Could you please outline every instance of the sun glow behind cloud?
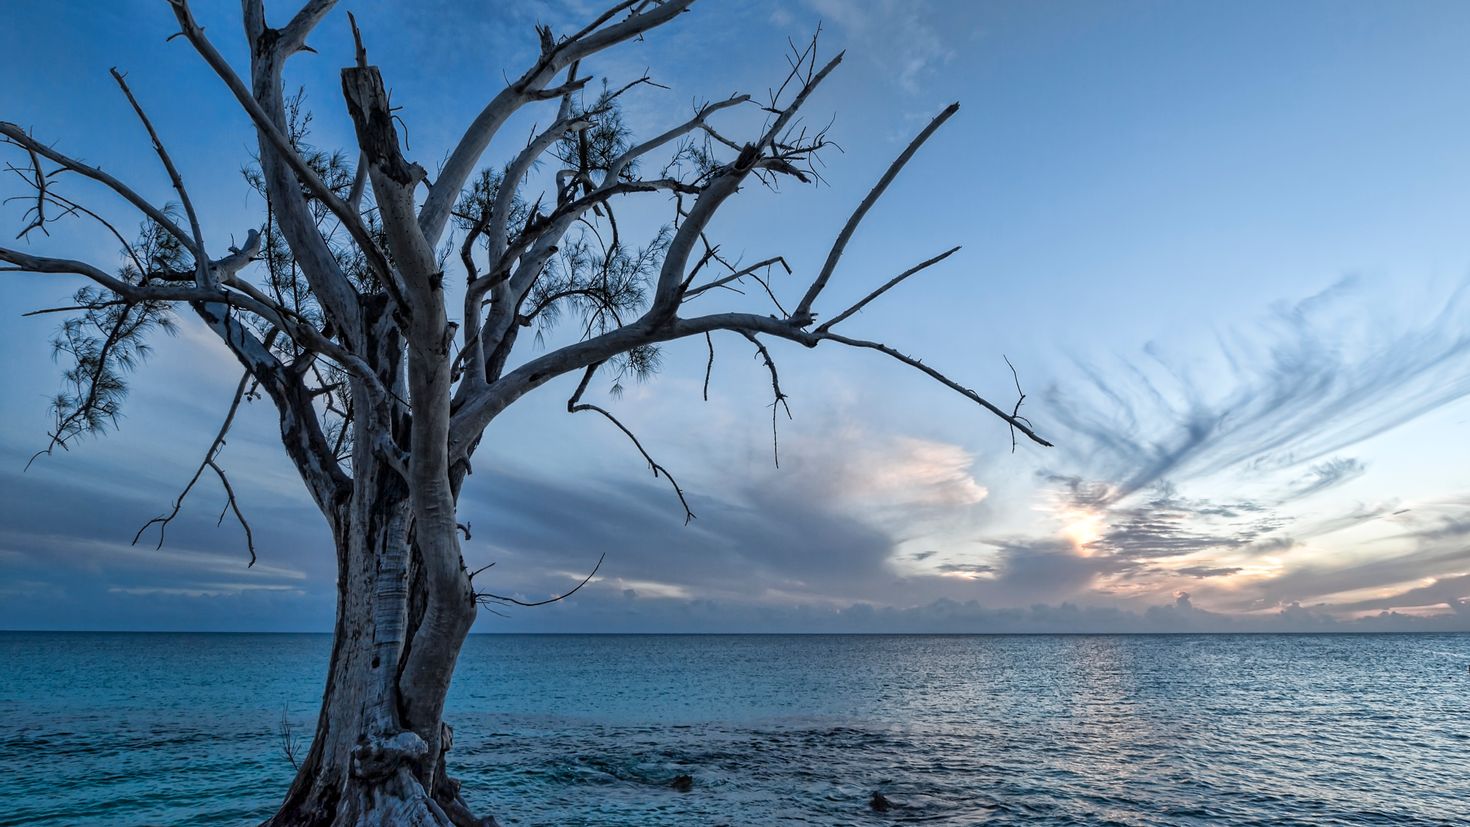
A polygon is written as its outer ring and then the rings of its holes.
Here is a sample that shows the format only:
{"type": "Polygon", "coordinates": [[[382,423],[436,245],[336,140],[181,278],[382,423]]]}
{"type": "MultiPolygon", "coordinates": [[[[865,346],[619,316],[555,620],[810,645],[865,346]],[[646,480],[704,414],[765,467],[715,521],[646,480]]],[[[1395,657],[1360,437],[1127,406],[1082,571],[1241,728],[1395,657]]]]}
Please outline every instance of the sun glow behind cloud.
{"type": "MultiPolygon", "coordinates": [[[[466,547],[475,565],[496,560],[495,590],[544,598],[578,582],[605,546],[608,565],[557,617],[611,605],[912,608],[927,623],[975,600],[986,612],[1042,607],[1033,620],[1088,628],[1060,607],[1273,618],[1294,605],[1326,616],[1375,616],[1380,610],[1447,615],[1468,595],[1465,406],[1449,410],[1468,383],[1464,300],[1427,289],[1431,273],[1470,261],[1463,236],[1464,136],[1453,80],[1402,72],[1404,53],[1447,66],[1462,49],[1386,34],[1341,50],[1341,32],[1290,6],[1220,17],[1252,62],[1223,61],[1215,78],[1202,54],[1177,63],[1184,99],[1128,81],[1172,77],[1167,59],[1181,39],[1164,21],[1183,6],[1144,22],[1119,9],[1118,25],[1074,30],[1021,4],[993,17],[989,5],[834,2],[773,5],[775,52],[730,37],[733,59],[711,64],[685,40],[649,39],[627,66],[598,62],[600,73],[651,70],[675,91],[630,97],[630,120],[664,127],[675,99],[746,86],[726,74],[777,56],[784,36],[830,23],[831,44],[854,57],[816,103],[853,154],[833,157],[832,189],[782,193],[777,209],[750,211],[793,226],[793,211],[831,209],[838,222],[890,159],[866,155],[865,124],[881,138],[911,130],[931,116],[917,97],[964,101],[954,132],[916,159],[856,240],[831,297],[855,299],[899,270],[884,270],[919,242],[966,245],[954,271],[928,273],[852,322],[893,337],[1003,402],[1011,383],[997,355],[1008,349],[1030,394],[1025,410],[1060,447],[1011,453],[1003,429],[943,390],[881,367],[833,370],[837,356],[776,351],[797,421],[780,420],[782,469],[772,469],[768,413],[721,342],[712,402],[690,403],[706,365],[702,344],[683,363],[672,346],[668,371],[654,383],[630,386],[618,414],[646,407],[637,432],[696,498],[700,519],[687,529],[618,434],[560,424],[560,399],[509,420],[487,442],[466,509],[476,526],[490,526],[466,547]],[[1310,54],[1332,94],[1280,82],[1281,56],[1261,52],[1255,14],[1293,31],[1292,66],[1310,54]],[[1318,111],[1364,69],[1374,73],[1366,98],[1353,96],[1353,117],[1367,113],[1388,129],[1318,111]],[[824,392],[831,372],[871,390],[848,410],[824,392]],[[1311,125],[1271,110],[1276,89],[1301,91],[1311,125]],[[1152,31],[1125,60],[1096,62],[1097,49],[1152,31]],[[1436,127],[1402,144],[1405,115],[1433,111],[1436,127]],[[607,457],[595,475],[560,443],[607,457]],[[1318,291],[1345,270],[1382,274],[1318,291]],[[1139,153],[1142,134],[1181,137],[1139,153]],[[957,175],[954,149],[981,146],[957,175]],[[1044,107],[1014,80],[1045,86],[1044,107]]],[[[263,599],[316,588],[313,598],[330,609],[330,542],[297,481],[277,460],[278,427],[261,404],[244,414],[225,456],[268,535],[260,564],[245,573],[236,535],[182,527],[164,550],[96,546],[96,537],[124,543],[140,521],[166,507],[206,446],[238,369],[213,338],[187,325],[140,374],[123,433],[15,481],[0,566],[11,606],[101,582],[138,614],[166,600],[224,592],[277,611],[263,599]]],[[[129,35],[75,51],[161,73],[180,103],[218,102],[218,88],[128,45],[157,42],[168,20],[136,14],[121,20],[129,35]]],[[[5,436],[22,462],[43,432],[44,397],[56,388],[46,357],[15,360],[5,436]]],[[[215,230],[241,200],[234,163],[205,164],[239,149],[237,134],[203,145],[191,180],[215,230]]],[[[422,53],[422,20],[391,21],[419,33],[420,54],[389,53],[429,77],[497,77],[506,51],[447,49],[422,53]]],[[[413,148],[434,158],[460,123],[444,84],[402,89],[418,113],[413,148]]],[[[79,71],[18,85],[15,110],[39,128],[70,123],[54,102],[86,99],[79,71]]],[[[812,238],[733,215],[730,240],[818,267],[825,250],[802,249],[812,238]]],[[[454,28],[465,41],[535,49],[520,25],[465,7],[454,28]]],[[[128,165],[111,147],[81,144],[87,155],[167,194],[145,143],[128,165]]],[[[336,63],[304,73],[330,144],[336,63]]],[[[49,320],[11,325],[11,349],[47,338],[49,320]]],[[[696,39],[714,29],[706,14],[740,14],[742,4],[688,15],[696,39]]],[[[581,19],[554,9],[558,29],[581,19]]]]}
{"type": "Polygon", "coordinates": [[[1081,509],[1065,509],[1059,516],[1062,522],[1060,535],[1072,543],[1078,554],[1089,557],[1092,553],[1088,546],[1104,536],[1106,528],[1103,516],[1099,513],[1081,509]]]}

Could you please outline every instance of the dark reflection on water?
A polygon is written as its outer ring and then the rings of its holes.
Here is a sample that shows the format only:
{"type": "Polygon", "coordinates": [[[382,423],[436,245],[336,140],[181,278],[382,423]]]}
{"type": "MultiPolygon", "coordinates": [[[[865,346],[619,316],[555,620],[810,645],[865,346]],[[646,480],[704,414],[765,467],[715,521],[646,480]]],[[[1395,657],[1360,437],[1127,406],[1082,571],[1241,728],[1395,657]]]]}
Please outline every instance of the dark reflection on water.
{"type": "MultiPolygon", "coordinates": [[[[984,636],[474,637],[466,647],[450,706],[456,733],[455,765],[472,803],[515,825],[994,824],[1364,825],[1465,823],[1470,791],[1470,635],[1343,636],[984,636]],[[875,789],[896,805],[881,815],[866,808],[875,789]],[[676,792],[668,782],[683,772],[695,778],[691,792],[676,792]]],[[[324,635],[67,635],[0,633],[0,825],[244,824],[266,817],[291,778],[275,732],[283,704],[308,738],[330,643],[324,635]]]]}

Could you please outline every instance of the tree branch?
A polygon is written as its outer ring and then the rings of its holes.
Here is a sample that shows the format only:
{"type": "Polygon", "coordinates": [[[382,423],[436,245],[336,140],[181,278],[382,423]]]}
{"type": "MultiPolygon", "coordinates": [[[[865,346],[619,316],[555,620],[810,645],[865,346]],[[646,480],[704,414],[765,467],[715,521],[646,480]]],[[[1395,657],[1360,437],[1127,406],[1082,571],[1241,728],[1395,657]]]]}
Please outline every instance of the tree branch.
{"type": "Polygon", "coordinates": [[[207,467],[215,471],[224,487],[227,498],[227,508],[233,508],[237,518],[245,533],[250,559],[249,566],[253,566],[257,558],[251,527],[241,512],[233,489],[223,469],[217,462],[218,454],[223,448],[241,401],[250,394],[249,388],[254,379],[252,373],[247,370],[241,377],[222,425],[193,475],[176,498],[169,513],[151,519],[139,528],[131,544],[136,545],[150,526],[158,525],[158,541],[155,548],[161,549],[165,540],[166,529],[181,511],[184,501],[207,467]]]}
{"type": "Polygon", "coordinates": [[[189,222],[196,251],[194,256],[197,282],[200,288],[217,288],[211,276],[201,227],[197,214],[179,173],[150,120],[128,86],[122,74],[113,67],[108,71],[117,83],[148,133],[155,152],[159,157],[182,204],[189,222]]]}
{"type": "Polygon", "coordinates": [[[659,276],[649,316],[656,319],[671,317],[676,310],[680,299],[678,292],[688,268],[688,260],[694,246],[724,201],[734,193],[746,176],[756,169],[763,154],[819,85],[840,63],[843,57],[840,53],[805,82],[790,104],[780,111],[758,143],[745,147],[733,163],[726,166],[706,185],[685,217],[668,249],[659,276]]]}
{"type": "MultiPolygon", "coordinates": [[[[272,214],[292,257],[325,315],[333,322],[337,336],[356,345],[364,334],[358,292],[320,225],[320,217],[308,200],[323,189],[306,185],[296,169],[307,162],[294,147],[293,122],[283,90],[284,63],[290,55],[305,49],[304,37],[326,12],[328,3],[308,2],[284,31],[273,31],[267,26],[262,0],[245,0],[245,30],[250,49],[251,92],[257,109],[275,128],[274,132],[255,128],[258,157],[268,214],[272,214]],[[277,137],[285,133],[290,152],[282,153],[277,137]]],[[[365,164],[359,163],[345,205],[353,219],[345,224],[327,201],[322,202],[358,244],[363,234],[352,232],[360,222],[359,214],[366,172],[365,164]]],[[[375,266],[373,246],[359,251],[366,270],[391,290],[393,283],[375,266]]],[[[248,116],[254,118],[249,104],[242,102],[248,116]]],[[[233,92],[239,88],[238,77],[234,86],[225,80],[233,92]]]]}
{"type": "Polygon", "coordinates": [[[309,0],[285,26],[279,29],[279,37],[276,47],[286,56],[297,51],[309,50],[305,43],[306,37],[336,4],[337,0],[309,0]]]}
{"type": "Polygon", "coordinates": [[[834,241],[823,267],[792,315],[797,320],[810,319],[812,305],[828,282],[849,241],[862,220],[902,169],[918,150],[939,127],[959,110],[959,103],[953,103],[947,107],[924,128],[895,160],[852,214],[834,241]]]}
{"type": "Polygon", "coordinates": [[[562,100],[556,121],[544,131],[531,140],[507,167],[491,208],[490,219],[486,232],[488,256],[492,277],[497,277],[497,267],[503,272],[507,269],[503,260],[507,244],[511,207],[521,182],[535,161],[548,149],[565,135],[591,124],[584,117],[573,114],[571,95],[565,95],[562,100]]]}
{"type": "Polygon", "coordinates": [[[627,150],[610,165],[604,181],[615,181],[629,163],[655,149],[705,126],[710,116],[722,110],[751,101],[749,94],[740,94],[715,103],[708,103],[702,106],[691,119],[662,133],[654,138],[634,146],[627,150]]]}
{"type": "Polygon", "coordinates": [[[1036,434],[1025,419],[1012,413],[1008,413],[981,397],[972,390],[961,385],[919,360],[909,356],[881,343],[849,338],[825,331],[819,338],[854,347],[875,350],[918,370],[976,403],[1005,421],[1015,430],[1020,432],[1035,443],[1045,447],[1054,447],[1053,444],[1036,434]]]}
{"type": "Polygon", "coordinates": [[[296,467],[314,500],[324,513],[332,513],[351,492],[351,481],[343,471],[322,429],[311,393],[301,381],[301,376],[281,363],[272,352],[268,340],[263,342],[219,303],[193,302],[191,306],[197,315],[226,345],[272,400],[277,409],[283,446],[296,467]]]}
{"type": "Polygon", "coordinates": [[[1003,358],[1012,374],[1018,396],[1010,416],[1011,420],[1011,430],[1012,454],[1017,450],[1016,430],[1015,423],[1022,422],[1029,426],[1030,422],[1026,418],[1019,416],[1019,411],[1026,397],[1019,381],[1019,376],[1015,367],[1003,353],[1003,358]]]}
{"type": "Polygon", "coordinates": [[[0,134],[9,142],[57,163],[63,168],[103,184],[171,234],[193,254],[198,255],[193,237],[182,229],[160,209],[154,206],[132,189],[118,179],[96,167],[85,164],[61,153],[37,141],[14,123],[0,121],[0,134]]]}
{"type": "Polygon", "coordinates": [[[780,264],[789,275],[793,272],[783,256],[775,256],[758,262],[738,270],[734,270],[729,274],[713,281],[686,291],[685,296],[686,300],[694,297],[713,289],[724,287],[729,284],[751,275],[758,270],[780,264]]]}
{"type": "Polygon", "coordinates": [[[654,460],[631,430],[605,409],[596,405],[579,402],[593,376],[602,363],[588,366],[576,390],[567,403],[568,413],[591,411],[600,414],[613,424],[626,435],[648,464],[655,477],[662,475],[671,485],[684,510],[686,526],[695,516],[686,499],[682,489],[666,468],[654,460]]]}
{"type": "Polygon", "coordinates": [[[522,77],[495,96],[477,116],[465,131],[430,190],[419,215],[420,227],[432,246],[442,234],[454,204],[478,161],[501,126],[522,105],[536,99],[536,94],[562,69],[592,54],[637,36],[671,20],[690,6],[694,0],[668,0],[645,11],[634,13],[621,22],[603,28],[599,28],[619,11],[633,8],[637,4],[628,2],[620,3],[573,36],[556,45],[551,42],[549,31],[543,30],[543,54],[522,77]]]}
{"type": "Polygon", "coordinates": [[[703,401],[708,402],[709,398],[708,391],[714,363],[715,353],[711,334],[707,332],[704,334],[708,351],[708,356],[703,385],[703,401]]]}
{"type": "Polygon", "coordinates": [[[36,204],[27,215],[34,215],[31,221],[16,235],[16,239],[24,239],[32,230],[39,229],[45,234],[49,236],[49,231],[45,227],[47,219],[45,209],[48,199],[47,185],[48,179],[42,167],[38,153],[30,146],[25,147],[32,165],[34,179],[31,183],[36,190],[36,204]]]}
{"type": "Polygon", "coordinates": [[[959,250],[961,246],[956,246],[901,273],[850,307],[817,328],[817,333],[823,333],[837,324],[860,311],[866,305],[911,276],[947,258],[959,250]]]}
{"type": "Polygon", "coordinates": [[[755,346],[760,357],[763,361],[770,374],[773,391],[772,414],[773,460],[775,466],[779,469],[779,448],[777,424],[778,420],[778,408],[784,408],[790,420],[791,414],[786,394],[781,390],[776,366],[774,360],[767,349],[754,333],[742,330],[741,334],[755,346]]]}
{"type": "Polygon", "coordinates": [[[192,14],[187,0],[169,0],[184,35],[230,90],[262,135],[314,196],[334,214],[353,238],[371,268],[385,283],[390,280],[392,268],[357,214],[320,179],[291,144],[290,140],[277,125],[205,35],[192,14]]]}
{"type": "Polygon", "coordinates": [[[527,602],[512,597],[492,594],[487,592],[475,592],[475,600],[480,603],[494,603],[504,605],[513,605],[523,607],[537,607],[565,600],[577,592],[595,576],[605,558],[605,551],[590,573],[572,589],[558,596],[541,601],[527,602]]]}

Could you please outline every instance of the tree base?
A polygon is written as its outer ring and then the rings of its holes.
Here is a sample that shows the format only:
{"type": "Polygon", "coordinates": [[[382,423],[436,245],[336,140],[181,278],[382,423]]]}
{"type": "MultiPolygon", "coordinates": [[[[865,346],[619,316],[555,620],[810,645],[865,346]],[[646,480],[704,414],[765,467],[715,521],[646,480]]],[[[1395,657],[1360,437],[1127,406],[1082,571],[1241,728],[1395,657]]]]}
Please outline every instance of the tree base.
{"type": "Polygon", "coordinates": [[[432,797],[408,767],[400,766],[387,777],[371,780],[355,778],[331,800],[290,802],[260,827],[500,827],[492,816],[476,816],[458,793],[459,783],[444,776],[437,798],[432,797]]]}

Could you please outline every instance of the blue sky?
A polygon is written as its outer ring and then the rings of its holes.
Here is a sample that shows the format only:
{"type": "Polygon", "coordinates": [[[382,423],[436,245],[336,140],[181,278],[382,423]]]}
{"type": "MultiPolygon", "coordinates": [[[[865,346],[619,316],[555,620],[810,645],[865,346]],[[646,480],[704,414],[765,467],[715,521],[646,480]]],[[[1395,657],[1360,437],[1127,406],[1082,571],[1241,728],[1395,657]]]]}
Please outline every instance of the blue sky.
{"type": "MultiPolygon", "coordinates": [[[[716,226],[724,247],[752,260],[783,253],[798,272],[778,289],[798,295],[848,212],[914,132],[950,100],[963,105],[869,216],[827,295],[834,307],[955,243],[964,248],[847,324],[923,358],[997,402],[1014,398],[1004,354],[1020,369],[1030,417],[1058,447],[1012,449],[1005,427],[953,394],[871,354],[775,347],[795,419],[781,422],[782,467],[771,465],[769,382],[744,340],[720,341],[709,403],[702,402],[703,343],[670,349],[661,375],[609,402],[685,485],[699,519],[685,528],[677,502],[606,422],[564,414],[568,383],[552,383],[493,423],[463,504],[469,565],[497,562],[495,590],[537,599],[571,586],[606,551],[600,576],[568,603],[480,620],[478,631],[1081,631],[1470,628],[1470,402],[1470,86],[1470,7],[1457,3],[867,2],[702,3],[675,23],[584,68],[620,83],[647,71],[669,87],[629,95],[628,122],[651,131],[685,118],[693,101],[765,89],[783,74],[785,42],[823,26],[823,48],[849,57],[810,105],[814,122],[835,118],[824,186],[742,193],[716,226]]],[[[218,427],[239,368],[190,321],[138,372],[119,431],[21,468],[43,441],[61,368],[48,355],[57,317],[17,318],[76,289],[51,278],[6,275],[0,336],[8,367],[0,411],[0,628],[329,629],[334,589],[328,534],[272,438],[273,415],[262,402],[247,408],[224,454],[259,535],[260,562],[249,570],[237,528],[214,525],[223,496],[206,482],[161,550],[128,544],[138,526],[167,507],[218,427]]],[[[124,178],[161,204],[172,192],[106,69],[123,69],[172,149],[217,246],[259,223],[262,209],[239,176],[251,150],[246,120],[185,42],[175,40],[164,3],[19,4],[0,30],[0,116],[124,178]]],[[[595,11],[580,2],[515,4],[510,12],[446,0],[416,4],[350,3],[407,123],[410,154],[432,170],[482,103],[532,57],[536,21],[568,31],[595,11]]],[[[317,145],[349,145],[336,74],[351,54],[344,13],[326,21],[288,80],[306,86],[317,145]]],[[[111,263],[117,255],[107,238],[76,222],[30,242],[39,251],[111,263]]],[[[234,4],[199,4],[206,30],[237,66],[245,56],[234,4]]],[[[656,202],[629,209],[631,226],[653,228],[668,209],[656,202]]],[[[19,230],[22,204],[9,203],[0,219],[19,230]]],[[[492,146],[487,162],[502,163],[514,140],[492,146]]],[[[536,112],[503,132],[525,134],[536,112]]]]}

